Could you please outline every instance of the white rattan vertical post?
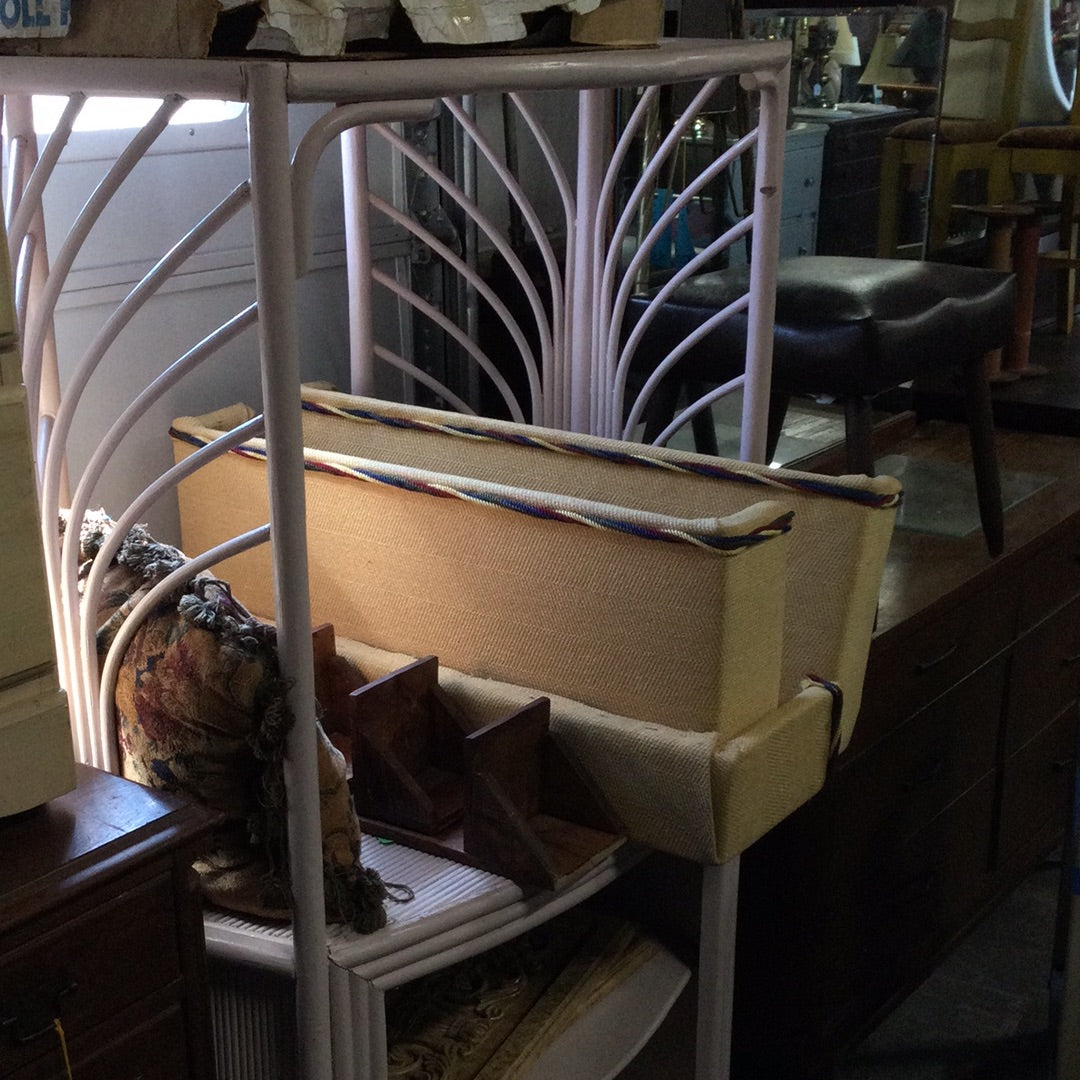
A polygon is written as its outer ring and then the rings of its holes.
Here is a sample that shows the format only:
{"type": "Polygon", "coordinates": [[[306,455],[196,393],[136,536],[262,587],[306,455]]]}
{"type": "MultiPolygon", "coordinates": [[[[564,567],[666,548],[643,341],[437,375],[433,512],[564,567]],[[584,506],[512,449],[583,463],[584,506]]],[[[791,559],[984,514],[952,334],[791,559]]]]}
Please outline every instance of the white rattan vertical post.
{"type": "MultiPolygon", "coordinates": [[[[9,145],[22,140],[26,151],[20,158],[19,175],[9,176],[9,186],[13,198],[17,192],[20,197],[38,160],[38,140],[34,129],[32,99],[29,95],[10,95],[4,100],[9,145]]],[[[40,453],[40,439],[47,439],[49,427],[59,405],[60,387],[53,321],[51,317],[46,322],[43,351],[38,407],[35,453],[40,453]]],[[[34,208],[28,229],[32,242],[26,274],[27,280],[17,285],[17,292],[27,296],[40,296],[49,272],[49,266],[43,213],[39,202],[34,208]]],[[[61,498],[67,495],[67,480],[65,475],[61,481],[61,498]]],[[[9,216],[14,214],[16,205],[7,207],[9,216]]]]}
{"type": "Polygon", "coordinates": [[[328,961],[326,943],[310,609],[308,587],[303,449],[299,396],[300,374],[295,286],[295,252],[289,162],[287,86],[288,67],[279,63],[252,63],[249,68],[249,137],[261,369],[268,454],[268,477],[279,652],[283,673],[293,683],[288,697],[295,719],[288,738],[285,776],[288,795],[288,831],[294,911],[294,947],[300,1075],[306,1080],[332,1080],[328,961]]]}
{"type": "Polygon", "coordinates": [[[697,1035],[695,1067],[695,1080],[728,1080],[730,1073],[732,1009],[734,987],[735,936],[740,860],[736,855],[723,865],[704,865],[701,895],[700,938],[699,947],[697,1035]]]}
{"type": "MultiPolygon", "coordinates": [[[[604,172],[604,152],[610,94],[599,90],[586,90],[579,94],[577,192],[577,226],[575,230],[575,277],[577,282],[592,282],[598,269],[595,260],[592,229],[584,226],[595,222],[604,172]]],[[[577,432],[597,431],[600,395],[608,389],[599,385],[596,376],[597,361],[592,345],[594,319],[600,316],[594,309],[593,288],[577,287],[570,300],[571,336],[568,363],[569,392],[564,401],[564,414],[559,425],[577,432]]]]}
{"type": "Polygon", "coordinates": [[[754,223],[750,275],[750,302],[746,351],[747,355],[740,441],[740,459],[764,463],[772,358],[782,179],[782,158],[785,133],[790,66],[778,70],[742,76],[743,87],[760,91],[759,131],[755,169],[754,223]]]}
{"type": "Polygon", "coordinates": [[[370,291],[372,265],[370,219],[369,214],[366,127],[354,127],[343,131],[341,138],[344,214],[349,291],[348,304],[349,312],[351,389],[354,394],[371,395],[374,389],[373,365],[374,359],[374,340],[370,291]]]}

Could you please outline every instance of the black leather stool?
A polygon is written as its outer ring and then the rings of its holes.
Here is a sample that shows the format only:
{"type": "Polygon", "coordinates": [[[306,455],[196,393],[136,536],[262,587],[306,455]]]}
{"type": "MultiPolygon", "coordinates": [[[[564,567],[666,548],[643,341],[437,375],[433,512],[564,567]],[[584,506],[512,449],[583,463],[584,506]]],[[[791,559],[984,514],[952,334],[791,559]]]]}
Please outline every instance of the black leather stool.
{"type": "MultiPolygon", "coordinates": [[[[990,394],[984,355],[1007,341],[1015,320],[1015,278],[1010,272],[940,263],[888,259],[806,256],[779,261],[768,440],[769,455],[775,450],[789,400],[792,396],[827,395],[845,404],[848,470],[873,475],[871,400],[878,394],[930,372],[953,368],[962,376],[980,516],[989,552],[997,556],[1003,548],[1003,515],[990,394]]],[[[750,269],[744,266],[699,275],[688,280],[657,310],[634,355],[634,371],[643,377],[704,321],[746,291],[750,269]]],[[[685,387],[695,399],[703,386],[718,385],[738,375],[745,366],[746,315],[733,316],[690,349],[654,393],[646,412],[646,441],[652,441],[674,415],[680,393],[685,387]]],[[[695,440],[699,451],[716,453],[715,435],[707,411],[694,419],[695,440]]],[[[627,320],[628,328],[641,318],[647,299],[632,300],[627,320]]]]}

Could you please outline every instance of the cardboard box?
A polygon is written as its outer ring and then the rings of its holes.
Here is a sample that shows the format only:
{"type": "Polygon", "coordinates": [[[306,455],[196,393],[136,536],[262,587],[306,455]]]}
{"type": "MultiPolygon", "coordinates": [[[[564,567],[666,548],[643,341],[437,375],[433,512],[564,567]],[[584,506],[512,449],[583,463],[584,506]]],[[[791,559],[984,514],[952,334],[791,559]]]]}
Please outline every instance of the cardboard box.
{"type": "Polygon", "coordinates": [[[58,687],[49,600],[46,587],[24,388],[17,385],[0,387],[0,487],[5,497],[5,513],[0,524],[0,594],[3,598],[3,617],[0,621],[0,818],[26,810],[70,790],[75,785],[74,758],[66,695],[58,687]]]}
{"type": "MultiPolygon", "coordinates": [[[[526,37],[527,31],[524,16],[540,12],[552,6],[549,0],[401,0],[401,5],[421,42],[436,45],[469,46],[515,41],[526,37]]],[[[596,7],[600,0],[569,0],[561,6],[576,15],[596,7]]]]}
{"type": "Polygon", "coordinates": [[[0,5],[0,35],[6,37],[35,38],[67,36],[70,26],[70,0],[10,0],[0,5]]]}
{"type": "Polygon", "coordinates": [[[601,4],[592,11],[574,13],[571,20],[570,37],[573,42],[616,47],[647,46],[656,44],[662,35],[664,7],[663,0],[602,0],[601,4]]]}
{"type": "Polygon", "coordinates": [[[60,56],[94,56],[202,59],[208,54],[211,37],[221,9],[220,0],[156,0],[152,3],[134,3],[117,0],[8,0],[0,9],[8,11],[10,19],[0,21],[0,53],[60,56]],[[44,36],[44,31],[64,30],[63,36],[44,36]],[[68,17],[67,27],[61,25],[65,11],[68,17]],[[20,5],[16,20],[15,3],[20,5]]]}

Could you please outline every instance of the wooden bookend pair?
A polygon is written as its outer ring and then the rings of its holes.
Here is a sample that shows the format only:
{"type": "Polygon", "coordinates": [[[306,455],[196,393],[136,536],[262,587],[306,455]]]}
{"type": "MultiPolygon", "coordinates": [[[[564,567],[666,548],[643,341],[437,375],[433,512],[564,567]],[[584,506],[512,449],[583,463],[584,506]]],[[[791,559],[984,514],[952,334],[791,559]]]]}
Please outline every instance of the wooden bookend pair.
{"type": "Polygon", "coordinates": [[[343,753],[351,768],[351,710],[349,694],[364,682],[363,676],[351,665],[337,655],[334,626],[327,622],[313,629],[312,635],[315,695],[321,709],[322,726],[330,740],[343,753]]]}
{"type": "Polygon", "coordinates": [[[475,731],[438,684],[438,658],[429,656],[352,692],[353,794],[361,824],[370,833],[508,877],[517,883],[555,889],[600,860],[622,843],[624,838],[592,786],[554,742],[549,730],[550,701],[539,697],[522,709],[475,731]]]}

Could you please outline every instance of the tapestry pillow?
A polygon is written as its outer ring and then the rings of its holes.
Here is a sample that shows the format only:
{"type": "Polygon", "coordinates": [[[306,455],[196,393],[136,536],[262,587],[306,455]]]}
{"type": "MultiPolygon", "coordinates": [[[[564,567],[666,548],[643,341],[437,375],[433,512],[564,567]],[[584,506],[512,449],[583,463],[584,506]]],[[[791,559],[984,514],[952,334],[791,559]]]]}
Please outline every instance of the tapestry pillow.
{"type": "MultiPolygon", "coordinates": [[[[286,739],[292,720],[278,663],[274,629],[254,618],[231,594],[226,583],[201,575],[155,606],[133,635],[119,670],[115,692],[117,736],[123,775],[144,785],[187,793],[224,814],[226,824],[195,865],[207,899],[223,907],[262,918],[289,918],[291,903],[283,766],[286,739]]],[[[347,922],[363,933],[385,925],[384,901],[390,895],[378,875],[360,864],[360,829],[351,802],[344,759],[317,724],[317,742],[324,871],[328,919],[347,922]]],[[[141,597],[186,559],[177,549],[158,543],[139,525],[128,534],[108,571],[99,601],[98,654],[102,659],[119,628],[141,597]]],[[[84,521],[80,536],[84,577],[112,524],[104,514],[92,514],[84,521]]]]}

